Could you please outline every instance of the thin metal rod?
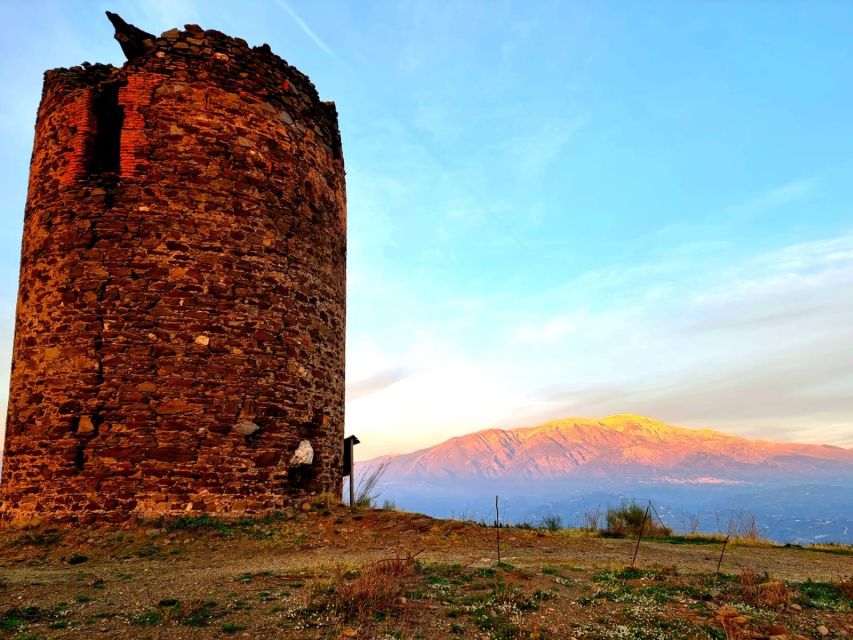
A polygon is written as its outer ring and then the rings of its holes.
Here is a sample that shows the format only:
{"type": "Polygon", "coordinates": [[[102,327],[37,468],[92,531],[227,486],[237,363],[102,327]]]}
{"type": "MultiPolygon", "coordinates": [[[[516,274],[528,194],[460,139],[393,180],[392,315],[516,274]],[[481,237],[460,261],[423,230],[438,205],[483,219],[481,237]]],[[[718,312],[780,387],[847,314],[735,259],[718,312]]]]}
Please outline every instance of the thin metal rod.
{"type": "Polygon", "coordinates": [[[351,511],[355,511],[356,507],[355,500],[354,475],[355,475],[354,471],[353,448],[353,444],[351,440],[346,440],[349,451],[350,466],[349,483],[349,498],[351,511]]]}
{"type": "Polygon", "coordinates": [[[497,557],[497,562],[499,566],[501,563],[500,540],[500,527],[499,504],[499,498],[500,497],[496,496],[495,504],[496,512],[496,518],[495,523],[496,535],[497,557]]]}
{"type": "Polygon", "coordinates": [[[716,574],[719,575],[724,553],[726,549],[727,545],[729,541],[730,535],[727,535],[724,541],[720,556],[718,562],[716,570],[716,574]]]}
{"type": "Polygon", "coordinates": [[[636,559],[638,552],[643,532],[645,527],[646,521],[649,515],[649,505],[651,504],[650,502],[645,511],[644,516],[639,534],[637,540],[633,555],[631,564],[631,568],[634,568],[636,559]]]}
{"type": "Polygon", "coordinates": [[[657,510],[654,506],[652,502],[649,499],[649,504],[651,507],[658,520],[664,529],[668,528],[667,527],[667,526],[662,519],[659,514],[657,510]]]}

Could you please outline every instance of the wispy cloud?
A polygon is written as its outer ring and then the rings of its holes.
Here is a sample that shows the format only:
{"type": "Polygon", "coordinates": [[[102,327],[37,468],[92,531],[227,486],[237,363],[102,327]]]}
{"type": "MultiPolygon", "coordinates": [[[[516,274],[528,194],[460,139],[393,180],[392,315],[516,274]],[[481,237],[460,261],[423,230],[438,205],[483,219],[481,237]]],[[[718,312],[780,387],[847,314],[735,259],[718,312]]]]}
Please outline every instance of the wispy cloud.
{"type": "Polygon", "coordinates": [[[734,205],[731,209],[732,213],[741,216],[758,216],[780,207],[784,206],[802,199],[814,192],[818,183],[813,179],[798,179],[774,187],[744,202],[734,205]]]}
{"type": "Polygon", "coordinates": [[[559,315],[545,320],[526,322],[519,326],[514,333],[514,339],[521,343],[535,343],[548,344],[555,343],[569,334],[577,328],[577,321],[572,315],[559,315]]]}
{"type": "MultiPolygon", "coordinates": [[[[183,24],[203,22],[199,4],[193,0],[147,0],[141,3],[135,2],[129,2],[125,0],[122,5],[115,7],[110,4],[105,7],[118,12],[130,22],[148,31],[155,33],[173,28],[182,28],[183,24]]],[[[210,29],[212,25],[202,25],[200,25],[210,29]]]]}
{"type": "Polygon", "coordinates": [[[585,126],[586,122],[582,117],[567,121],[554,119],[543,122],[534,129],[514,139],[506,150],[512,154],[518,167],[519,174],[526,180],[536,179],[551,165],[562,151],[571,138],[585,126]]]}
{"type": "Polygon", "coordinates": [[[283,0],[275,0],[278,5],[287,13],[289,14],[301,29],[319,48],[332,57],[337,59],[337,55],[326,44],[290,6],[288,3],[283,0]]]}
{"type": "Polygon", "coordinates": [[[346,398],[347,402],[351,402],[361,398],[383,390],[406,377],[409,373],[406,369],[399,367],[389,369],[380,371],[367,378],[356,381],[351,383],[347,383],[346,390],[346,398]]]}
{"type": "Polygon", "coordinates": [[[491,426],[514,427],[567,416],[600,416],[625,412],[646,414],[679,424],[720,428],[747,436],[853,446],[849,422],[853,402],[847,390],[853,377],[853,234],[791,245],[734,262],[709,273],[678,248],[652,263],[592,271],[546,291],[497,295],[479,300],[476,317],[490,320],[477,326],[477,347],[473,346],[467,328],[457,329],[466,311],[442,306],[443,325],[408,329],[412,339],[395,352],[389,341],[376,342],[388,349],[380,358],[374,352],[354,353],[347,366],[377,362],[376,379],[395,365],[416,373],[348,407],[348,427],[381,442],[370,447],[372,454],[423,446],[450,436],[491,426]],[[591,290],[603,291],[600,306],[589,306],[591,290]],[[429,333],[443,337],[443,342],[418,342],[429,333]],[[397,437],[402,425],[410,435],[397,437]]]}

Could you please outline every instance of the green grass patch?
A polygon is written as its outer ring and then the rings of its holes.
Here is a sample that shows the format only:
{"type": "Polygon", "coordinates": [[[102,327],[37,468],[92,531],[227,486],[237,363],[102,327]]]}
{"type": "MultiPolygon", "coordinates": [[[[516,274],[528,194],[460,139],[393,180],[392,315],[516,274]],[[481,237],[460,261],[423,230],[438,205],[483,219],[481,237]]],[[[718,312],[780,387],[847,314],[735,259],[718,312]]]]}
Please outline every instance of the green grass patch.
{"type": "Polygon", "coordinates": [[[221,535],[225,537],[229,537],[234,534],[232,528],[228,523],[213,517],[207,514],[196,516],[182,516],[167,523],[166,526],[167,531],[216,531],[221,535]]]}
{"type": "Polygon", "coordinates": [[[134,555],[140,558],[150,557],[158,554],[161,550],[155,545],[151,544],[137,549],[133,552],[134,555]]]}
{"type": "Polygon", "coordinates": [[[720,544],[724,543],[724,538],[713,536],[691,535],[671,535],[659,537],[650,538],[657,542],[680,545],[697,545],[720,544]]]}
{"type": "Polygon", "coordinates": [[[815,582],[810,580],[805,582],[796,583],[793,585],[802,596],[803,605],[815,609],[843,612],[853,611],[853,602],[839,585],[826,582],[815,582]]]}
{"type": "Polygon", "coordinates": [[[663,580],[663,575],[660,571],[653,569],[644,569],[627,567],[620,570],[614,570],[610,569],[602,571],[593,576],[592,580],[596,582],[609,582],[621,580],[647,579],[658,580],[663,580]]]}
{"type": "Polygon", "coordinates": [[[155,626],[161,623],[164,617],[160,611],[149,610],[136,615],[131,618],[131,622],[135,625],[144,627],[155,626]]]}
{"type": "Polygon", "coordinates": [[[0,618],[0,630],[16,630],[27,622],[23,617],[20,617],[17,610],[13,609],[4,613],[0,618]]]}

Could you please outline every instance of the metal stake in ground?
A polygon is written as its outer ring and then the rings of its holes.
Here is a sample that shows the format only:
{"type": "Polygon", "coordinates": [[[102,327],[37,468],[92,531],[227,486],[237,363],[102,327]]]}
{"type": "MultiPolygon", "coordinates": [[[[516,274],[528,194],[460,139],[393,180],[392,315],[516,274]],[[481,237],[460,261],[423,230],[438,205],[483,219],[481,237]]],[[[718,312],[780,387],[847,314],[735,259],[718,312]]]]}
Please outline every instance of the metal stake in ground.
{"type": "Polygon", "coordinates": [[[495,502],[496,514],[495,524],[496,532],[496,536],[497,558],[497,563],[499,566],[501,562],[500,549],[500,529],[499,506],[499,499],[497,495],[495,502]]]}
{"type": "Polygon", "coordinates": [[[343,477],[349,476],[349,498],[351,511],[356,509],[355,500],[354,475],[353,469],[354,465],[353,457],[354,455],[354,446],[360,442],[357,437],[353,435],[344,439],[343,464],[343,477]]]}
{"type": "Polygon", "coordinates": [[[649,508],[652,503],[649,502],[645,511],[644,516],[639,533],[633,555],[631,564],[631,568],[634,568],[636,559],[638,552],[640,543],[645,526],[647,520],[649,515],[649,508]]]}
{"type": "Polygon", "coordinates": [[[722,561],[724,553],[730,537],[730,535],[727,535],[724,541],[720,556],[718,562],[717,568],[716,570],[716,574],[719,575],[722,561]]]}
{"type": "MultiPolygon", "coordinates": [[[[657,510],[654,506],[652,502],[649,500],[649,504],[650,506],[657,518],[663,528],[663,532],[665,532],[668,528],[660,516],[657,510]]],[[[650,534],[654,536],[654,533],[650,534]]]]}

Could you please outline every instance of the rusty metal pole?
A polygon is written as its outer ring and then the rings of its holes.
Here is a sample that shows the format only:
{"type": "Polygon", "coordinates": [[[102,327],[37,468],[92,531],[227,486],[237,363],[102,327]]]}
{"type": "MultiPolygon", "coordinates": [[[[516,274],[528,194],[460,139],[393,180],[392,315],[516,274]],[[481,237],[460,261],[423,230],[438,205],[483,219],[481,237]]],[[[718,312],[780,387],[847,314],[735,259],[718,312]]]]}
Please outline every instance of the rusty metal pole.
{"type": "Polygon", "coordinates": [[[355,511],[356,507],[355,503],[354,472],[349,475],[349,499],[351,511],[355,511]]]}
{"type": "Polygon", "coordinates": [[[355,500],[354,475],[354,443],[352,438],[348,438],[346,441],[350,466],[349,481],[349,498],[351,511],[355,511],[356,507],[355,500]]]}
{"type": "Polygon", "coordinates": [[[495,522],[496,534],[497,558],[497,563],[499,566],[501,562],[500,549],[500,529],[499,506],[499,499],[497,495],[495,502],[496,510],[496,518],[495,522]]]}
{"type": "Polygon", "coordinates": [[[353,512],[356,508],[355,499],[354,476],[354,445],[361,443],[356,436],[352,435],[344,439],[343,464],[343,476],[349,475],[349,495],[350,507],[353,512]]]}
{"type": "Polygon", "coordinates": [[[727,535],[724,541],[723,545],[716,570],[716,574],[719,575],[722,561],[724,553],[726,549],[730,536],[731,535],[727,535]]]}
{"type": "Polygon", "coordinates": [[[631,564],[631,568],[634,568],[636,559],[638,552],[642,536],[649,513],[649,506],[647,506],[641,526],[634,551],[631,564]]]}

